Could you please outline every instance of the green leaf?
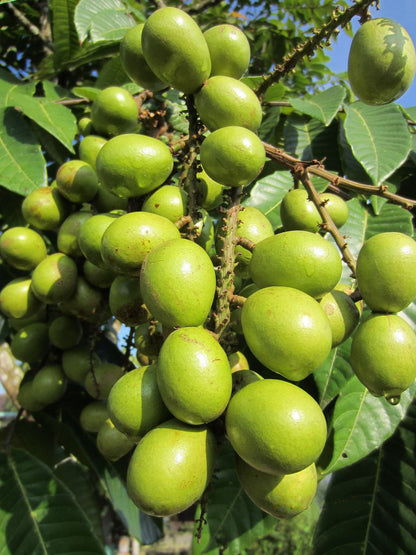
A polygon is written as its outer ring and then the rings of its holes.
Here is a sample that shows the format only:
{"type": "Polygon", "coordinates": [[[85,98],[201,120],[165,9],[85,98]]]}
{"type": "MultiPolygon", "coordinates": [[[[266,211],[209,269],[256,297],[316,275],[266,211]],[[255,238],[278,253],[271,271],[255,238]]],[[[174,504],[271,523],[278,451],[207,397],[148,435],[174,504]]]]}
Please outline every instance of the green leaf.
{"type": "Polygon", "coordinates": [[[86,98],[92,101],[96,98],[95,97],[99,94],[100,90],[98,87],[76,87],[72,89],[73,94],[78,97],[82,98],[86,98]]]}
{"type": "Polygon", "coordinates": [[[361,554],[390,553],[416,553],[416,533],[414,525],[414,516],[416,512],[416,406],[414,401],[405,418],[391,438],[376,452],[350,467],[335,473],[331,480],[327,491],[325,503],[316,531],[314,541],[314,554],[319,555],[363,553],[361,554]]]}
{"type": "Polygon", "coordinates": [[[53,16],[52,25],[54,41],[54,64],[55,68],[59,68],[66,62],[72,58],[79,49],[78,39],[74,23],[74,13],[78,0],[53,0],[52,4],[53,16]]]}
{"type": "Polygon", "coordinates": [[[125,13],[125,9],[124,6],[122,11],[111,10],[103,10],[92,17],[90,32],[92,42],[95,43],[107,40],[120,41],[123,37],[129,28],[130,28],[136,24],[132,17],[125,13]]]}
{"type": "Polygon", "coordinates": [[[351,146],[354,156],[363,166],[375,185],[379,185],[385,180],[399,167],[404,163],[411,149],[411,137],[408,126],[399,106],[395,104],[391,104],[380,106],[370,106],[358,101],[345,106],[346,115],[345,126],[346,137],[351,146]]]}
{"type": "Polygon", "coordinates": [[[91,28],[92,22],[97,14],[99,14],[104,10],[122,11],[126,9],[120,0],[80,0],[76,6],[74,19],[76,28],[81,44],[86,39],[91,28]]]}
{"type": "Polygon", "coordinates": [[[96,87],[102,89],[109,86],[120,86],[130,81],[130,79],[127,75],[121,63],[120,55],[119,55],[112,58],[104,64],[101,70],[95,83],[96,87]]]}
{"type": "Polygon", "coordinates": [[[70,491],[57,479],[46,465],[25,451],[13,448],[6,454],[0,453],[0,533],[2,553],[13,555],[27,555],[28,553],[61,554],[75,553],[104,554],[105,550],[95,535],[90,522],[70,491]]]}
{"type": "Polygon", "coordinates": [[[259,130],[259,136],[262,141],[268,142],[275,145],[275,137],[277,128],[279,124],[281,108],[278,106],[274,106],[267,109],[263,116],[261,126],[259,130]]]}
{"type": "MultiPolygon", "coordinates": [[[[219,553],[226,555],[239,555],[255,541],[265,536],[276,525],[276,519],[257,508],[246,495],[239,482],[234,466],[235,453],[227,442],[217,462],[217,467],[207,493],[207,500],[204,517],[207,523],[203,525],[199,544],[197,539],[198,525],[197,521],[195,529],[192,555],[219,555],[219,553]]],[[[196,521],[201,517],[201,505],[197,506],[196,521]]]]}
{"type": "Polygon", "coordinates": [[[46,164],[41,152],[40,146],[34,138],[29,127],[21,115],[11,108],[0,109],[0,184],[11,191],[24,196],[47,183],[46,164]]]}
{"type": "Polygon", "coordinates": [[[289,97],[289,101],[295,110],[308,115],[319,120],[327,126],[330,124],[337,113],[346,95],[346,89],[340,85],[336,85],[322,92],[316,94],[308,98],[301,99],[292,97],[289,97]]]}

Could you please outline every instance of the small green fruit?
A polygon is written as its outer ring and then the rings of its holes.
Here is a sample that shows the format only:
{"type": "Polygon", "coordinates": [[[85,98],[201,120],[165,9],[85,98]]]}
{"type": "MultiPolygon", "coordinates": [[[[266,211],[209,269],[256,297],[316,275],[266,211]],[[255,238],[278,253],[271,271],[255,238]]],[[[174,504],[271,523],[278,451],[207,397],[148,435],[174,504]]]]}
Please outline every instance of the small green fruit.
{"type": "Polygon", "coordinates": [[[101,242],[103,234],[110,224],[114,222],[117,218],[121,216],[123,212],[117,211],[108,213],[96,214],[82,222],[78,235],[78,242],[80,250],[87,260],[98,266],[104,266],[104,262],[101,255],[101,242]]]}
{"type": "Polygon", "coordinates": [[[113,461],[117,461],[134,448],[135,442],[126,436],[115,427],[112,421],[108,418],[99,429],[96,440],[98,449],[103,456],[108,460],[113,461]]]}
{"type": "Polygon", "coordinates": [[[142,208],[143,211],[160,215],[168,219],[173,222],[175,222],[187,214],[187,193],[182,189],[178,187],[170,185],[163,185],[151,194],[144,202],[142,208]]]}
{"type": "Polygon", "coordinates": [[[66,377],[60,365],[58,364],[47,364],[39,370],[33,380],[32,390],[34,397],[44,404],[48,405],[56,402],[62,398],[66,392],[67,382],[66,377]]]}
{"type": "Polygon", "coordinates": [[[92,125],[98,134],[106,136],[112,136],[134,132],[137,126],[138,118],[138,106],[132,94],[125,89],[115,86],[111,86],[100,91],[93,101],[91,109],[91,115],[92,125]]]}
{"type": "Polygon", "coordinates": [[[97,433],[101,427],[109,417],[109,412],[107,408],[106,403],[102,401],[94,401],[87,404],[82,410],[80,414],[80,424],[83,429],[88,432],[93,433],[97,433]]]}
{"type": "MultiPolygon", "coordinates": [[[[261,242],[263,240],[274,235],[273,227],[270,221],[261,211],[254,207],[248,206],[244,206],[240,211],[238,215],[238,221],[237,225],[236,236],[248,239],[256,244],[261,242]]],[[[247,266],[251,260],[252,254],[249,250],[241,245],[236,245],[235,250],[235,259],[238,264],[242,266],[247,266]]]]}
{"type": "Polygon", "coordinates": [[[22,213],[25,220],[31,225],[37,229],[42,230],[53,230],[60,226],[69,213],[70,209],[70,204],[59,192],[57,188],[47,187],[42,187],[31,192],[22,202],[22,213]]]}
{"type": "Polygon", "coordinates": [[[92,199],[91,203],[93,207],[98,213],[109,212],[116,210],[121,210],[126,211],[128,204],[128,199],[119,197],[109,190],[104,187],[99,182],[99,184],[96,196],[92,199]]]}
{"type": "Polygon", "coordinates": [[[86,374],[90,371],[91,367],[94,368],[101,362],[99,357],[94,351],[90,353],[89,349],[85,347],[75,347],[75,348],[67,350],[62,353],[62,359],[61,361],[63,370],[67,377],[76,383],[83,384],[85,380],[86,374]]]}
{"type": "Polygon", "coordinates": [[[35,269],[32,275],[32,288],[34,293],[38,299],[47,304],[56,304],[65,300],[71,297],[76,289],[78,274],[77,266],[72,258],[63,253],[55,253],[46,257],[35,269]]]}
{"type": "Polygon", "coordinates": [[[95,135],[88,135],[81,140],[79,147],[79,158],[83,161],[90,165],[95,171],[96,168],[96,159],[100,150],[108,140],[103,137],[95,135]]]}
{"type": "Polygon", "coordinates": [[[40,361],[47,355],[49,348],[49,343],[48,328],[47,324],[38,322],[36,323],[30,324],[16,332],[11,341],[10,346],[13,356],[20,361],[31,363],[40,361]]]}
{"type": "Polygon", "coordinates": [[[200,206],[206,210],[213,210],[222,204],[224,200],[223,193],[224,186],[210,178],[203,169],[197,173],[197,189],[200,197],[199,202],[200,206]]]}
{"type": "Polygon", "coordinates": [[[96,365],[93,370],[89,369],[86,374],[84,384],[86,391],[94,398],[100,400],[107,399],[111,389],[118,379],[122,377],[123,373],[123,369],[119,366],[113,363],[107,362],[103,362],[96,365]]]}
{"type": "Polygon", "coordinates": [[[0,253],[5,262],[15,268],[25,271],[33,270],[47,255],[46,245],[41,235],[32,229],[24,227],[11,227],[2,233],[0,237],[0,253]]]}
{"type": "Polygon", "coordinates": [[[77,346],[81,340],[83,335],[83,328],[81,322],[75,317],[64,315],[62,315],[55,318],[49,325],[49,339],[52,345],[53,345],[60,349],[64,350],[71,349],[77,346]]]}
{"type": "Polygon", "coordinates": [[[89,322],[104,323],[110,316],[110,310],[104,296],[103,292],[99,289],[90,285],[83,276],[79,276],[77,280],[75,290],[72,296],[61,303],[60,308],[62,312],[70,314],[89,322]]]}
{"type": "Polygon", "coordinates": [[[110,287],[116,275],[112,270],[101,267],[94,264],[88,260],[85,260],[83,264],[83,274],[88,283],[94,287],[101,289],[106,289],[110,287]]]}
{"type": "Polygon", "coordinates": [[[33,279],[26,277],[20,277],[12,280],[3,287],[0,292],[0,309],[3,314],[10,318],[28,318],[38,313],[42,306],[40,301],[35,293],[33,286],[33,279]]]}
{"type": "Polygon", "coordinates": [[[80,203],[89,202],[96,194],[98,187],[98,181],[96,172],[89,164],[81,160],[73,159],[62,164],[56,173],[56,182],[57,188],[61,195],[68,200],[75,203],[80,203]]]}
{"type": "Polygon", "coordinates": [[[124,276],[119,275],[115,278],[110,287],[109,296],[109,304],[112,315],[121,322],[129,326],[135,326],[140,324],[147,320],[148,313],[143,305],[143,301],[140,289],[140,279],[136,277],[124,276]]]}
{"type": "Polygon", "coordinates": [[[247,40],[246,36],[238,27],[228,24],[222,24],[212,27],[203,33],[209,49],[212,67],[211,70],[211,75],[224,75],[239,79],[248,68],[251,54],[249,41],[247,40]]]}
{"type": "Polygon", "coordinates": [[[24,409],[31,412],[35,412],[41,410],[45,407],[45,404],[41,402],[37,399],[33,393],[33,379],[29,380],[25,380],[23,379],[19,387],[19,391],[17,396],[17,400],[20,406],[24,409]]]}
{"type": "Polygon", "coordinates": [[[360,319],[360,313],[356,305],[349,295],[343,291],[335,289],[325,295],[319,300],[320,304],[327,316],[332,330],[332,346],[335,347],[341,344],[351,335],[358,324],[360,319]]]}
{"type": "Polygon", "coordinates": [[[59,251],[74,258],[82,257],[83,255],[79,242],[79,237],[81,229],[88,219],[92,218],[92,212],[85,210],[80,210],[82,211],[75,212],[68,216],[60,226],[57,237],[57,244],[59,251]]]}
{"type": "Polygon", "coordinates": [[[241,389],[249,384],[263,379],[263,377],[256,372],[250,369],[240,369],[242,370],[237,370],[232,373],[232,393],[233,395],[241,389]]]}

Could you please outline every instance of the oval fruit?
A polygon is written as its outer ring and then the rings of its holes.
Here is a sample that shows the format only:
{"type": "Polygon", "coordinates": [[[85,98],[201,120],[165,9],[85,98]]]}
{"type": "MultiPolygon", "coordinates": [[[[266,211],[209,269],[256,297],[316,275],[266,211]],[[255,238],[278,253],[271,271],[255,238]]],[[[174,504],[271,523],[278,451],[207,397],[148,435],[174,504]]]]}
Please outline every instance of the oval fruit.
{"type": "Polygon", "coordinates": [[[80,210],[69,215],[60,226],[57,236],[57,242],[58,250],[63,253],[74,258],[81,257],[83,254],[79,242],[79,236],[82,228],[86,221],[94,216],[92,214],[89,210],[80,210]]]}
{"type": "Polygon", "coordinates": [[[322,364],[328,356],[332,346],[332,332],[327,316],[317,301],[305,293],[296,289],[278,286],[260,289],[248,297],[243,306],[241,320],[244,336],[250,350],[259,361],[271,370],[293,381],[298,381],[305,378],[322,364]]]}
{"type": "Polygon", "coordinates": [[[327,430],[325,417],[317,402],[304,390],[291,383],[272,379],[264,379],[250,383],[236,393],[231,399],[226,412],[226,434],[235,451],[249,465],[263,472],[274,475],[298,472],[316,461],[323,449],[326,440],[327,430]]]}
{"type": "Polygon", "coordinates": [[[416,73],[416,54],[414,45],[407,31],[396,21],[386,18],[375,18],[367,21],[362,25],[354,36],[351,44],[348,61],[348,78],[353,91],[361,101],[371,105],[378,105],[392,102],[402,96],[410,86],[416,73]]]}
{"type": "Polygon", "coordinates": [[[140,289],[140,279],[136,277],[118,275],[113,281],[110,287],[109,296],[109,304],[112,315],[121,322],[129,326],[135,326],[147,320],[148,313],[143,305],[143,301],[140,289]]]}
{"type": "Polygon", "coordinates": [[[81,203],[88,202],[96,195],[98,188],[98,180],[96,172],[88,163],[81,160],[72,159],[60,166],[56,175],[56,185],[61,195],[68,200],[75,203],[81,203]]]}
{"type": "Polygon", "coordinates": [[[42,403],[46,405],[54,403],[61,399],[64,395],[66,391],[67,383],[66,377],[60,365],[58,364],[47,364],[40,369],[36,374],[33,380],[32,391],[35,397],[42,403]]]}
{"type": "MultiPolygon", "coordinates": [[[[41,410],[44,408],[44,404],[39,401],[34,395],[32,390],[33,384],[33,379],[29,380],[23,379],[20,384],[18,393],[17,400],[20,406],[24,409],[28,411],[33,412],[41,410]]],[[[25,373],[25,378],[27,375],[25,373]]]]}
{"type": "Polygon", "coordinates": [[[100,400],[107,399],[111,389],[118,379],[120,379],[123,375],[123,369],[119,366],[113,363],[107,362],[103,362],[96,365],[93,370],[89,369],[86,374],[84,382],[84,387],[91,397],[100,400]]]}
{"type": "Polygon", "coordinates": [[[85,380],[86,375],[91,368],[93,368],[101,362],[98,356],[94,351],[90,353],[89,348],[80,346],[63,352],[61,361],[63,370],[67,377],[76,383],[83,384],[85,380]]]}
{"type": "Polygon", "coordinates": [[[50,346],[49,343],[48,328],[47,324],[38,322],[27,325],[16,332],[11,341],[10,346],[13,356],[19,360],[30,363],[37,362],[43,359],[47,354],[50,346]]]}
{"type": "Polygon", "coordinates": [[[80,414],[80,424],[82,429],[88,432],[93,433],[98,433],[99,430],[104,423],[109,417],[109,413],[105,402],[101,401],[93,401],[84,406],[80,414]]]}
{"type": "Polygon", "coordinates": [[[83,269],[83,274],[88,283],[94,287],[101,289],[105,289],[109,288],[115,278],[115,274],[112,270],[101,267],[96,265],[92,263],[88,260],[85,260],[82,267],[83,269]]]}
{"type": "Polygon", "coordinates": [[[142,511],[155,516],[169,516],[183,511],[197,501],[203,493],[211,477],[214,466],[216,451],[216,442],[213,434],[206,426],[193,426],[171,419],[148,432],[136,447],[129,463],[127,474],[127,488],[129,495],[133,501],[142,511]]]}
{"type": "Polygon", "coordinates": [[[101,253],[101,242],[103,234],[110,224],[114,222],[123,213],[119,211],[115,211],[115,212],[96,214],[82,222],[78,236],[78,242],[80,250],[87,260],[98,266],[105,266],[101,253]]]}
{"type": "Polygon", "coordinates": [[[187,212],[187,193],[182,189],[176,186],[170,185],[163,185],[151,194],[143,203],[142,210],[148,212],[160,215],[168,219],[173,222],[175,222],[184,216],[187,212]]]}
{"type": "Polygon", "coordinates": [[[35,269],[32,275],[32,288],[34,293],[38,299],[47,304],[56,304],[72,296],[76,288],[77,284],[78,272],[76,264],[72,258],[63,253],[55,253],[46,257],[35,269]]]}
{"type": "Polygon", "coordinates": [[[0,254],[6,263],[20,270],[27,271],[33,270],[47,255],[46,245],[41,235],[32,229],[25,227],[16,226],[9,228],[0,235],[0,254]]]}
{"type": "Polygon", "coordinates": [[[120,87],[114,86],[110,86],[100,91],[93,101],[91,109],[91,118],[93,127],[97,133],[106,136],[113,136],[132,132],[136,129],[138,121],[138,106],[134,98],[130,92],[120,87]]]}
{"type": "Polygon", "coordinates": [[[0,291],[0,310],[6,317],[19,319],[31,317],[38,313],[42,306],[33,288],[33,280],[28,277],[19,277],[21,278],[16,278],[7,283],[0,291]]]}
{"type": "Polygon", "coordinates": [[[109,308],[103,293],[101,290],[91,285],[83,276],[79,276],[76,283],[75,290],[72,296],[64,300],[60,305],[60,309],[65,313],[71,314],[81,319],[91,322],[102,323],[106,321],[110,316],[109,308]]]}
{"type": "Polygon", "coordinates": [[[49,337],[51,344],[62,350],[70,349],[76,347],[80,342],[83,335],[83,328],[81,322],[75,317],[64,315],[62,315],[55,318],[49,325],[49,337]]]}
{"type": "Polygon", "coordinates": [[[224,75],[239,79],[248,68],[251,54],[249,41],[247,40],[246,36],[238,27],[228,24],[222,24],[212,27],[203,33],[209,49],[211,61],[211,75],[224,75]]]}
{"type": "Polygon", "coordinates": [[[142,46],[144,57],[151,69],[160,80],[185,93],[192,94],[198,89],[209,76],[211,71],[211,61],[208,47],[203,34],[197,24],[186,12],[174,7],[163,7],[152,13],[144,24],[142,35],[142,46]]]}
{"type": "MultiPolygon", "coordinates": [[[[244,206],[240,211],[238,215],[238,220],[236,234],[237,237],[246,238],[256,244],[269,237],[274,235],[273,227],[269,220],[261,211],[254,207],[248,206],[244,206]]],[[[244,267],[248,265],[253,254],[246,248],[241,245],[236,245],[235,252],[236,262],[244,267]]]]}
{"type": "Polygon", "coordinates": [[[333,290],[325,295],[319,300],[320,304],[327,316],[331,327],[332,335],[332,346],[335,347],[344,342],[353,332],[359,323],[360,317],[360,312],[356,305],[349,295],[345,292],[340,290],[333,290]]]}
{"type": "Polygon", "coordinates": [[[199,194],[198,203],[200,206],[206,210],[211,210],[216,208],[224,202],[223,193],[224,186],[210,178],[202,168],[197,174],[197,181],[196,186],[199,194]]]}
{"type": "Polygon", "coordinates": [[[97,437],[96,439],[97,447],[100,452],[107,460],[114,461],[118,460],[132,450],[135,444],[133,440],[129,438],[116,428],[109,417],[102,425],[98,431],[97,437]]]}
{"type": "Polygon", "coordinates": [[[103,137],[95,135],[88,135],[81,140],[79,147],[79,158],[83,161],[90,165],[95,171],[96,167],[96,159],[100,150],[108,140],[103,137]]]}
{"type": "Polygon", "coordinates": [[[70,207],[69,203],[59,192],[57,188],[47,187],[42,187],[31,192],[22,202],[22,214],[25,220],[31,225],[37,229],[44,230],[52,230],[57,228],[62,223],[69,213],[70,207]]]}

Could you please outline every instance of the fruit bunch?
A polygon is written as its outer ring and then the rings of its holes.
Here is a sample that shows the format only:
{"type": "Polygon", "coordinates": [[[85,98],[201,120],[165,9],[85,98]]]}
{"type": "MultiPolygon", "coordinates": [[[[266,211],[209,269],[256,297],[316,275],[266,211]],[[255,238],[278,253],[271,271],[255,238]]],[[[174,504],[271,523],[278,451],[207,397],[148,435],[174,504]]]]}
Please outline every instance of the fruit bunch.
{"type": "Polygon", "coordinates": [[[290,518],[309,507],[317,488],[316,464],[327,441],[326,419],[320,406],[301,384],[326,361],[332,349],[353,336],[351,364],[356,375],[371,392],[395,403],[416,378],[416,335],[399,314],[416,296],[416,242],[402,233],[381,233],[366,241],[358,257],[354,293],[341,280],[344,263],[340,251],[325,233],[329,223],[339,229],[348,219],[348,204],[339,196],[324,191],[316,204],[306,189],[297,187],[286,194],[281,205],[282,228],[276,234],[267,217],[254,207],[239,205],[241,189],[252,184],[265,166],[266,150],[257,133],[262,120],[262,107],[255,93],[241,80],[250,62],[250,47],[244,34],[232,25],[219,25],[203,32],[191,17],[175,7],[157,9],[145,23],[129,29],[121,43],[120,56],[127,75],[143,88],[155,92],[173,88],[186,95],[190,113],[193,108],[196,132],[187,139],[193,147],[179,154],[166,141],[141,132],[137,100],[122,87],[106,87],[93,100],[88,121],[82,119],[78,157],[62,164],[50,186],[31,192],[21,204],[26,227],[10,227],[0,236],[0,254],[12,277],[0,292],[0,310],[10,323],[11,352],[24,366],[25,374],[20,387],[19,402],[26,411],[41,411],[61,401],[71,387],[81,393],[80,425],[87,433],[96,434],[97,449],[111,462],[128,455],[127,488],[132,499],[144,512],[161,517],[181,512],[201,498],[213,475],[217,453],[225,441],[235,450],[237,475],[246,493],[259,508],[279,518],[290,518]],[[117,363],[100,355],[95,340],[114,319],[132,329],[125,359],[117,363]],[[363,319],[361,297],[372,313],[363,319]],[[250,362],[239,352],[244,349],[250,362]]]}

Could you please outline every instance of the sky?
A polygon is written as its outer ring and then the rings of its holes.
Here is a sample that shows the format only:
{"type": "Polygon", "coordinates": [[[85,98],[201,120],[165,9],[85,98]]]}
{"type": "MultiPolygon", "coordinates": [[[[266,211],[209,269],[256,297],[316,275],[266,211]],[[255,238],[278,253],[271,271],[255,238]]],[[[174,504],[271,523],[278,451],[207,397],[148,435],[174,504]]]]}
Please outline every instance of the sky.
{"type": "MultiPolygon", "coordinates": [[[[416,47],[416,0],[379,0],[380,10],[378,10],[374,7],[370,8],[370,12],[373,18],[380,17],[385,17],[393,19],[402,25],[408,32],[416,47]]],[[[347,71],[348,54],[352,38],[347,35],[343,30],[336,41],[332,45],[332,49],[326,53],[331,57],[330,67],[335,72],[343,72],[347,71]]],[[[406,93],[395,102],[405,107],[416,106],[416,78],[413,83],[406,93]]],[[[354,17],[352,22],[354,32],[359,28],[359,17],[354,17]]]]}

